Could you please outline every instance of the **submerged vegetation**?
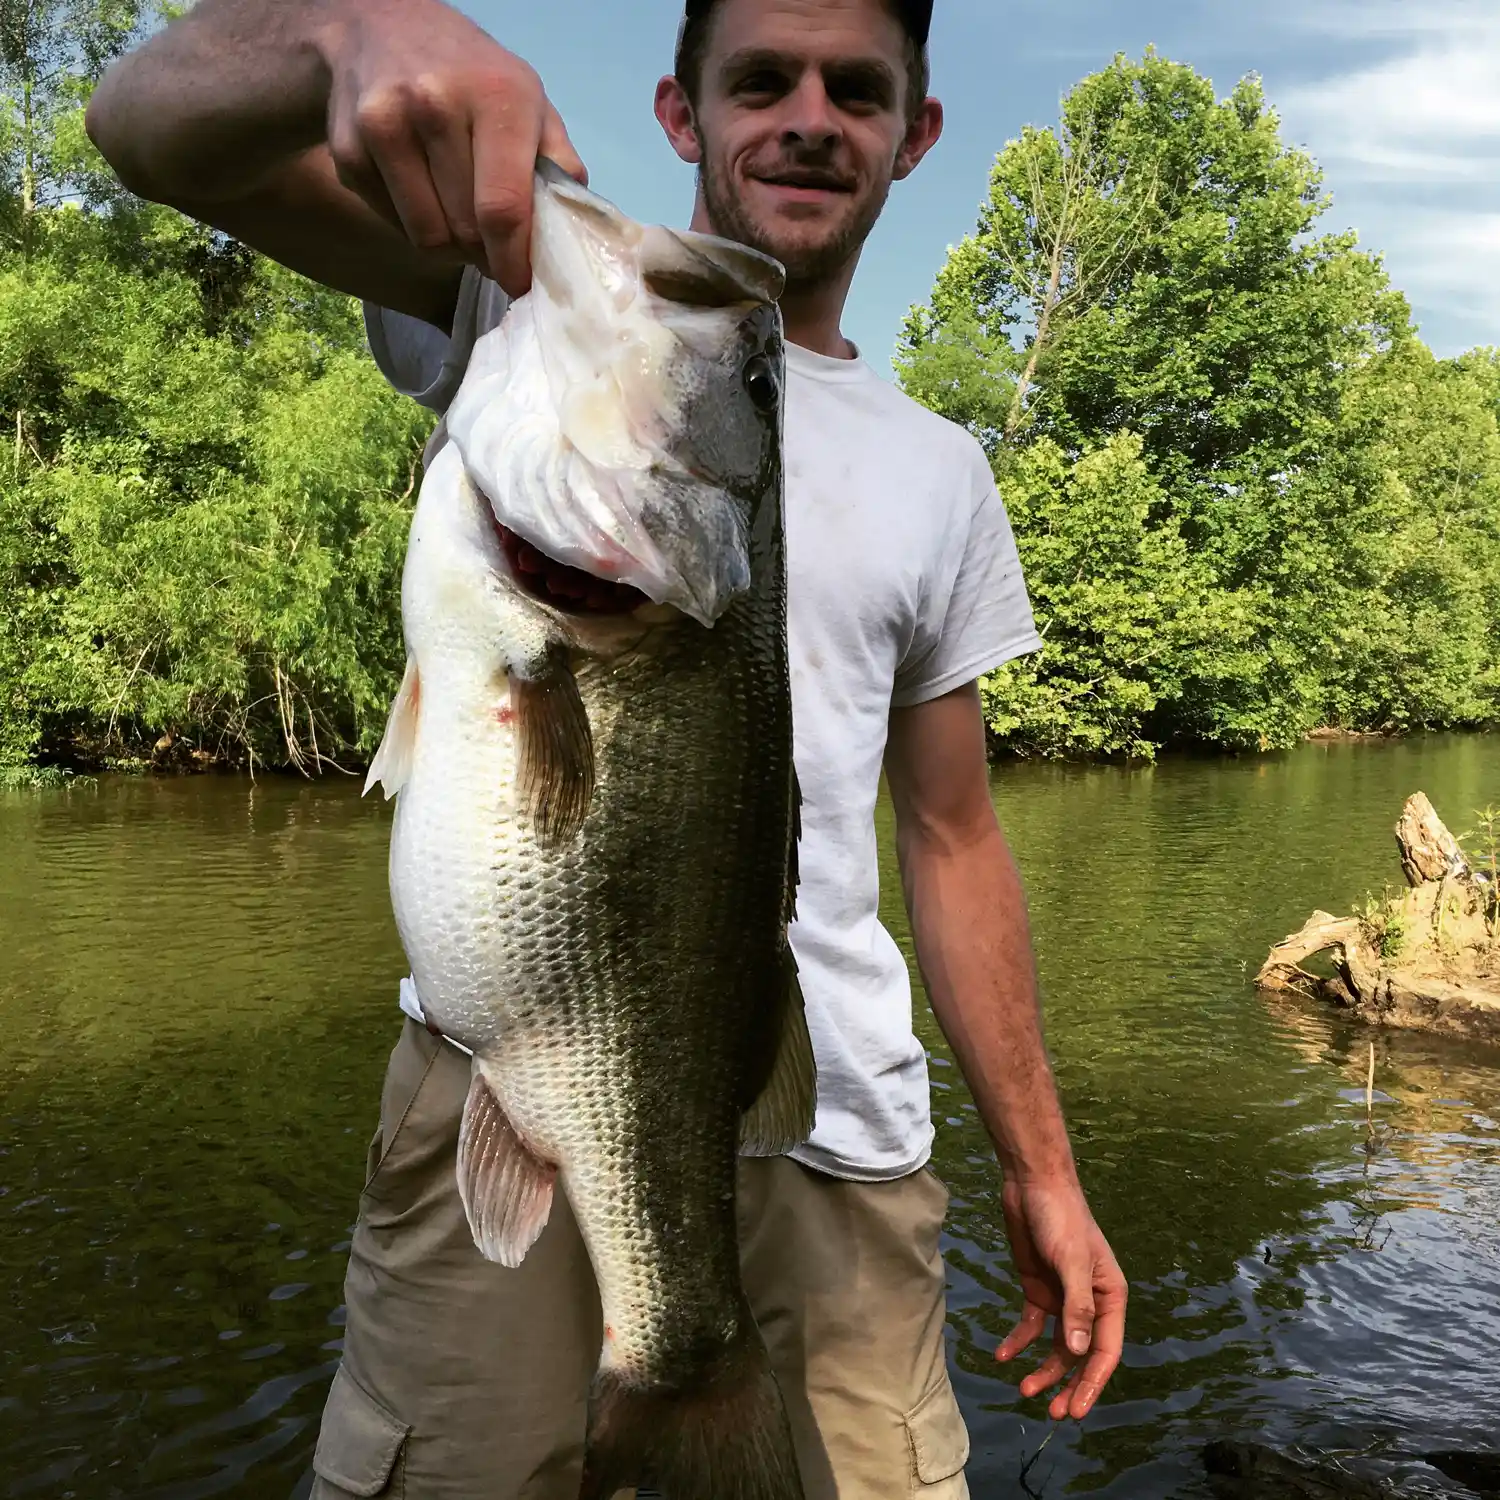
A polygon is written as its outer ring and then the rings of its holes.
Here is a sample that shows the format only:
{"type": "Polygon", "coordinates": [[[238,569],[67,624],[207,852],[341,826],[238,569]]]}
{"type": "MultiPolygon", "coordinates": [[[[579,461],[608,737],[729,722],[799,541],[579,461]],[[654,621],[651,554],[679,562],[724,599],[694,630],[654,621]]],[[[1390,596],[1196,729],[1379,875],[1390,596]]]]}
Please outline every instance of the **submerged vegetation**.
{"type": "MultiPolygon", "coordinates": [[[[1016,528],[1046,650],[985,680],[985,710],[996,747],[1037,755],[1151,755],[1159,745],[1281,746],[1318,727],[1390,730],[1488,724],[1500,707],[1500,354],[1437,360],[1416,337],[1407,304],[1352,235],[1314,236],[1325,201],[1313,162],[1285,145],[1255,82],[1221,101],[1193,70],[1151,56],[1117,63],[1075,88],[1056,130],[1029,129],[998,156],[985,214],[906,325],[897,366],[910,393],[976,431],[991,456],[1016,528]]],[[[94,79],[147,20],[145,0],[0,0],[0,765],[355,766],[373,751],[400,668],[399,573],[427,417],[384,385],[366,352],[357,307],[223,237],[122,192],[86,140],[81,113],[94,79]]]]}

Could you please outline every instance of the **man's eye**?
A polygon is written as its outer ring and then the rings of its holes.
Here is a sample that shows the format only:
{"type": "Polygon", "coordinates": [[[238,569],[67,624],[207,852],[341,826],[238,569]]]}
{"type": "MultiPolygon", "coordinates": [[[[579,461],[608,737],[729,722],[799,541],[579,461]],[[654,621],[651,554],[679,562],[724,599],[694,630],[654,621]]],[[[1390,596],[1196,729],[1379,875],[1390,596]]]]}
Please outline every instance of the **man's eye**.
{"type": "Polygon", "coordinates": [[[890,91],[883,81],[872,77],[853,76],[831,79],[828,84],[829,97],[840,107],[851,110],[870,111],[889,107],[892,102],[890,91]]]}
{"type": "Polygon", "coordinates": [[[742,96],[778,96],[786,91],[785,80],[777,75],[765,71],[748,75],[740,81],[735,91],[742,96]]]}

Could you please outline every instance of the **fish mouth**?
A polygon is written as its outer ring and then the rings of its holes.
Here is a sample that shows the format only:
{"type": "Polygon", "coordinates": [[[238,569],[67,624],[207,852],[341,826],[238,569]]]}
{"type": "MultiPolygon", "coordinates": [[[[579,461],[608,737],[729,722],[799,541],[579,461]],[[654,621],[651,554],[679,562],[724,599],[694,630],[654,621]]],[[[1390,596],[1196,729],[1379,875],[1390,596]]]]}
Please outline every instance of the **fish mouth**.
{"type": "Polygon", "coordinates": [[[650,602],[647,595],[632,586],[597,576],[582,569],[558,562],[495,519],[495,526],[512,575],[531,596],[559,611],[577,615],[625,615],[650,602]]]}

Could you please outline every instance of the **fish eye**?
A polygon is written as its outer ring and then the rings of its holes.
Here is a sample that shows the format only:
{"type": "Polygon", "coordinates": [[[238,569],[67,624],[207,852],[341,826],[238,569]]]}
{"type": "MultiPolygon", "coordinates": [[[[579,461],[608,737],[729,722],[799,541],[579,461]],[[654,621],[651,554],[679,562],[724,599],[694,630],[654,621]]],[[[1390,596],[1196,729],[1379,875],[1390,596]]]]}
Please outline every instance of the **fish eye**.
{"type": "Polygon", "coordinates": [[[768,413],[775,409],[779,398],[778,383],[769,360],[760,354],[747,361],[743,373],[744,385],[753,405],[761,412],[768,413]]]}

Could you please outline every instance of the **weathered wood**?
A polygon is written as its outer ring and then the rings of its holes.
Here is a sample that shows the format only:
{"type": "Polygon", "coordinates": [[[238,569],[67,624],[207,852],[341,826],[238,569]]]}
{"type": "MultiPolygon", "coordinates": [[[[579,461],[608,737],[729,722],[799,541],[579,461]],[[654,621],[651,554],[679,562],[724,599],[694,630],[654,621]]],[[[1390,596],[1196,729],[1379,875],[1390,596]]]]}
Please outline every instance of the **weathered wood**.
{"type": "Polygon", "coordinates": [[[1395,828],[1404,873],[1409,885],[1415,887],[1427,881],[1437,881],[1450,873],[1467,872],[1467,866],[1458,842],[1442,821],[1425,793],[1417,792],[1408,798],[1395,828]]]}
{"type": "Polygon", "coordinates": [[[1303,994],[1317,994],[1326,981],[1300,968],[1308,958],[1330,949],[1339,950],[1339,957],[1343,958],[1349,945],[1363,943],[1362,923],[1356,918],[1337,918],[1326,912],[1316,910],[1301,929],[1273,947],[1255,978],[1260,987],[1271,990],[1287,990],[1303,994]]]}
{"type": "Polygon", "coordinates": [[[1316,910],[1301,929],[1273,947],[1257,975],[1259,988],[1327,1001],[1372,1024],[1442,1032],[1500,1044],[1500,953],[1489,894],[1466,863],[1459,845],[1423,793],[1409,797],[1395,831],[1410,889],[1360,917],[1341,918],[1316,910]],[[1325,951],[1333,958],[1334,974],[1325,978],[1301,967],[1314,955],[1325,951]]]}

